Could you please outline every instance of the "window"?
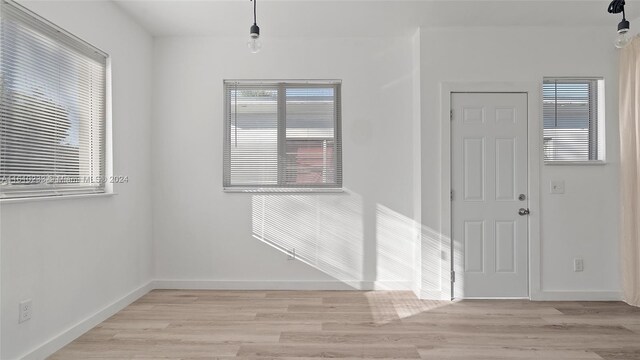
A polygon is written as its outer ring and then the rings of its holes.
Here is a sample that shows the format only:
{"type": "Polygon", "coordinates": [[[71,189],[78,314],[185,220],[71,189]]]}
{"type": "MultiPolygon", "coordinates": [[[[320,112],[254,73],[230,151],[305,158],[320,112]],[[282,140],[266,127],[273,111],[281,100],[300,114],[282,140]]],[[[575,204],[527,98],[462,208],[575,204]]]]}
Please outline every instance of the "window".
{"type": "Polygon", "coordinates": [[[603,114],[604,86],[602,79],[579,79],[545,78],[543,85],[544,159],[546,163],[577,162],[600,162],[604,160],[604,118],[603,114]]]}
{"type": "Polygon", "coordinates": [[[224,153],[224,189],[229,190],[257,191],[340,189],[342,185],[340,119],[340,81],[261,82],[249,81],[225,81],[225,130],[224,153]]]}
{"type": "Polygon", "coordinates": [[[13,2],[2,1],[0,22],[1,45],[0,52],[0,198],[31,197],[105,192],[105,121],[106,69],[107,55],[13,2]]]}

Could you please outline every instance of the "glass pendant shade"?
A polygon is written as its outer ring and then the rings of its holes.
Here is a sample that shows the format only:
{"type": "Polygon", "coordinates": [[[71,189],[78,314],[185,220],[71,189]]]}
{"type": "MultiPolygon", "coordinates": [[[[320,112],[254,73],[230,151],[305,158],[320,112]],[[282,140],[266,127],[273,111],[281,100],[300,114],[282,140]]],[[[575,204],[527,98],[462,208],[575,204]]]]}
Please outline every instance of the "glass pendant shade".
{"type": "Polygon", "coordinates": [[[618,34],[615,39],[614,44],[616,48],[623,48],[631,41],[631,37],[629,34],[628,30],[624,30],[626,31],[619,31],[618,34]]]}
{"type": "Polygon", "coordinates": [[[252,53],[257,53],[261,50],[262,46],[262,42],[259,40],[259,36],[255,36],[252,33],[247,43],[247,45],[249,49],[252,53]]]}

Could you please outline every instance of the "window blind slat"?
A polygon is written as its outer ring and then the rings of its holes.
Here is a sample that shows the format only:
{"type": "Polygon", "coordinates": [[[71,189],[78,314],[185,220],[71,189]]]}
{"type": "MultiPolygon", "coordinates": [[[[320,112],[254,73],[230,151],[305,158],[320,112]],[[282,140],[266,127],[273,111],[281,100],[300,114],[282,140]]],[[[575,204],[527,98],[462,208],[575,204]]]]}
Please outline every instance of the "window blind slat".
{"type": "Polygon", "coordinates": [[[340,134],[338,130],[340,122],[339,82],[271,82],[225,81],[225,97],[226,111],[225,115],[224,180],[224,188],[289,189],[312,188],[341,188],[342,180],[340,134]]]}
{"type": "Polygon", "coordinates": [[[18,5],[1,0],[0,31],[0,68],[2,79],[0,98],[0,197],[5,198],[42,196],[104,192],[105,158],[105,128],[106,116],[105,107],[107,55],[18,5]]]}

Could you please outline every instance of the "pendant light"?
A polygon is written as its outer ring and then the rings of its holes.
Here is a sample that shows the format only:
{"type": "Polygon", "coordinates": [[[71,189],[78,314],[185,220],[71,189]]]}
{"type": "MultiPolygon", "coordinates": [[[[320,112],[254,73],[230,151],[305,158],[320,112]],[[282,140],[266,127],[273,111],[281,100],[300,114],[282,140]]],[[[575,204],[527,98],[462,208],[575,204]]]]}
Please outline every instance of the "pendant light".
{"type": "Polygon", "coordinates": [[[631,37],[629,34],[630,23],[626,19],[624,7],[625,5],[625,0],[613,0],[610,4],[608,8],[608,12],[614,14],[622,13],[623,17],[622,21],[618,25],[618,34],[615,39],[614,43],[617,48],[623,48],[631,41],[631,37]]]}
{"type": "Polygon", "coordinates": [[[247,43],[249,50],[253,53],[257,53],[262,49],[262,44],[259,39],[260,35],[260,29],[257,24],[256,15],[256,0],[250,0],[253,1],[253,8],[254,22],[250,29],[250,37],[247,43]]]}

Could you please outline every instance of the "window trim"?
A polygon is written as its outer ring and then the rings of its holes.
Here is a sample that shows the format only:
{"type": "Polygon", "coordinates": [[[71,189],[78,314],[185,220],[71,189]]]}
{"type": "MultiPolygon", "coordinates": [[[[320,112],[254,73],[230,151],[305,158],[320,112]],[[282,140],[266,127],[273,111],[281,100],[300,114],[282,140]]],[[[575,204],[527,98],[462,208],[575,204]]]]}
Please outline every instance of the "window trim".
{"type": "Polygon", "coordinates": [[[86,199],[95,198],[106,198],[118,195],[119,194],[112,191],[106,191],[99,193],[84,193],[74,194],[52,195],[40,196],[24,197],[4,198],[0,199],[0,203],[3,205],[30,202],[48,201],[63,200],[86,199]]]}
{"type": "Polygon", "coordinates": [[[542,144],[541,148],[543,153],[542,159],[543,165],[560,166],[564,165],[568,166],[591,165],[599,166],[607,164],[606,158],[605,113],[605,85],[603,76],[543,76],[541,92],[541,106],[544,107],[544,85],[549,82],[591,82],[594,88],[592,92],[590,83],[589,103],[590,113],[588,136],[588,151],[590,159],[586,160],[546,160],[544,153],[544,143],[546,139],[544,132],[546,129],[544,125],[544,111],[541,112],[542,134],[542,144]]]}
{"type": "Polygon", "coordinates": [[[608,163],[607,162],[603,160],[599,160],[577,161],[572,161],[568,160],[566,161],[551,161],[545,162],[545,165],[556,166],[561,166],[559,165],[568,166],[572,166],[570,165],[579,166],[585,165],[588,166],[600,166],[605,165],[608,163]]]}
{"type": "Polygon", "coordinates": [[[331,193],[344,192],[343,183],[342,150],[342,120],[341,91],[342,81],[337,79],[328,79],[318,80],[314,79],[302,80],[298,79],[276,80],[263,79],[259,80],[243,79],[223,79],[223,130],[224,136],[223,145],[223,166],[222,177],[223,191],[229,193],[331,193]],[[298,184],[287,185],[284,180],[286,169],[283,161],[278,160],[278,186],[267,186],[263,184],[249,185],[232,185],[227,183],[227,178],[230,174],[231,165],[230,160],[230,137],[231,131],[227,117],[230,112],[227,96],[227,87],[234,83],[239,84],[273,85],[278,91],[277,139],[278,159],[284,158],[286,154],[286,93],[285,88],[309,88],[313,87],[322,88],[332,87],[334,91],[334,109],[335,113],[334,122],[334,154],[336,161],[336,184],[318,184],[307,186],[302,186],[298,184]]]}

